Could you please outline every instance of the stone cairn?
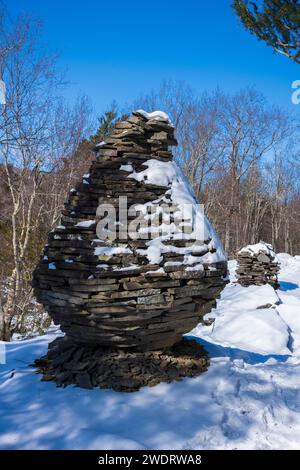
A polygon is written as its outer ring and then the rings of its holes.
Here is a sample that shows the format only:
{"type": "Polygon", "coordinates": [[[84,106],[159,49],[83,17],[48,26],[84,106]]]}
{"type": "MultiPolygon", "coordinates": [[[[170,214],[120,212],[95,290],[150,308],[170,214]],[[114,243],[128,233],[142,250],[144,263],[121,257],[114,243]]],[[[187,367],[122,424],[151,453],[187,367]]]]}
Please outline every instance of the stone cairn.
{"type": "Polygon", "coordinates": [[[96,159],[92,163],[90,170],[70,193],[61,217],[61,224],[49,234],[48,244],[35,270],[33,283],[36,296],[65,334],[51,343],[47,355],[35,362],[44,380],[54,380],[60,387],[72,384],[86,388],[98,387],[129,391],[136,390],[142,386],[199,374],[207,369],[208,361],[205,351],[194,341],[182,339],[182,334],[192,330],[213,307],[227,280],[227,262],[217,236],[204,215],[197,208],[197,203],[188,184],[173,161],[169,146],[177,145],[173,128],[166,114],[161,112],[147,113],[140,110],[124,121],[116,122],[114,130],[107,139],[96,146],[96,159]],[[101,204],[111,204],[118,215],[120,211],[120,196],[127,196],[127,203],[141,209],[145,221],[152,220],[148,207],[160,214],[158,208],[175,206],[180,213],[181,195],[191,200],[193,209],[187,222],[184,237],[176,222],[176,210],[167,224],[161,222],[161,217],[151,229],[151,240],[144,237],[121,239],[119,222],[115,222],[116,236],[114,240],[107,237],[108,230],[98,225],[101,220],[98,209],[101,204]],[[194,218],[202,220],[203,238],[195,241],[194,218]],[[161,226],[169,229],[161,237],[161,226]]]}
{"type": "Polygon", "coordinates": [[[238,266],[237,271],[238,283],[244,286],[269,284],[276,289],[279,287],[277,275],[280,269],[272,245],[266,243],[262,241],[260,243],[253,245],[249,245],[240,250],[237,258],[238,266]]]}

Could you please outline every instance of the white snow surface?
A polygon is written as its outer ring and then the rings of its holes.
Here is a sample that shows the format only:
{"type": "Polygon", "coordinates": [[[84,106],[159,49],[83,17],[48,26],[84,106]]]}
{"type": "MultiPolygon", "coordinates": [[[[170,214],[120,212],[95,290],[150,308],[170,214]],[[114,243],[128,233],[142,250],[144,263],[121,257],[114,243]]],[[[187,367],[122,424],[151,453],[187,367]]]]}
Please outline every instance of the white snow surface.
{"type": "Polygon", "coordinates": [[[165,121],[169,123],[170,124],[172,124],[168,114],[162,111],[157,110],[157,111],[150,112],[146,112],[146,111],[142,109],[139,109],[135,111],[145,118],[145,119],[150,120],[165,121]]]}
{"type": "Polygon", "coordinates": [[[217,309],[206,317],[215,318],[215,322],[209,328],[199,324],[191,333],[192,335],[199,336],[207,340],[226,347],[237,348],[241,350],[264,355],[273,354],[289,355],[290,351],[287,346],[289,338],[288,326],[278,313],[276,309],[276,304],[279,300],[273,288],[269,285],[261,286],[250,286],[246,289],[237,284],[232,284],[226,288],[220,301],[217,309]]]}
{"type": "Polygon", "coordinates": [[[5,343],[8,363],[0,366],[0,449],[7,449],[239,449],[299,449],[300,442],[300,258],[280,253],[278,257],[282,267],[279,276],[281,286],[276,294],[270,286],[250,287],[240,287],[234,283],[235,261],[229,262],[231,283],[226,286],[215,310],[208,317],[216,317],[215,326],[199,326],[187,336],[194,338],[207,349],[212,361],[207,372],[198,377],[185,379],[180,382],[160,384],[152,388],[146,387],[135,393],[123,393],[100,389],[86,390],[73,387],[57,388],[53,382],[40,382],[40,376],[28,365],[46,352],[48,344],[61,332],[53,327],[46,335],[28,340],[5,343]]]}

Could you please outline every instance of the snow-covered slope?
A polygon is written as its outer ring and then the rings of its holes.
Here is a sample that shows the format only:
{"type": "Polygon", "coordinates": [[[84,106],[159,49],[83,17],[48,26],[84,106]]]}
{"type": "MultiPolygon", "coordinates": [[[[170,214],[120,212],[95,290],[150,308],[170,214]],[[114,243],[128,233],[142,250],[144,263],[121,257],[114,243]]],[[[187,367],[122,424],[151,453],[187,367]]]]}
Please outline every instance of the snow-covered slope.
{"type": "MultiPolygon", "coordinates": [[[[14,342],[7,345],[7,365],[0,365],[0,448],[9,449],[139,449],[144,448],[211,449],[280,449],[300,448],[300,258],[281,254],[277,256],[282,265],[280,276],[281,288],[277,294],[267,286],[243,288],[231,283],[227,286],[213,315],[216,319],[214,326],[198,327],[190,334],[198,337],[199,342],[205,345],[212,359],[209,371],[199,377],[172,384],[162,384],[130,394],[101,390],[88,391],[74,388],[60,389],[50,382],[40,382],[40,378],[28,364],[45,352],[48,343],[58,332],[52,329],[48,335],[21,342],[14,342]]],[[[230,262],[232,281],[234,277],[235,262],[230,262]]]]}
{"type": "Polygon", "coordinates": [[[289,331],[287,325],[278,313],[276,306],[280,301],[274,289],[269,285],[243,287],[237,284],[231,284],[226,288],[218,305],[218,309],[209,314],[206,318],[215,318],[215,322],[209,328],[199,324],[191,333],[191,335],[203,338],[216,344],[220,344],[227,347],[233,347],[253,353],[266,354],[291,354],[287,346],[289,339],[289,331]]]}

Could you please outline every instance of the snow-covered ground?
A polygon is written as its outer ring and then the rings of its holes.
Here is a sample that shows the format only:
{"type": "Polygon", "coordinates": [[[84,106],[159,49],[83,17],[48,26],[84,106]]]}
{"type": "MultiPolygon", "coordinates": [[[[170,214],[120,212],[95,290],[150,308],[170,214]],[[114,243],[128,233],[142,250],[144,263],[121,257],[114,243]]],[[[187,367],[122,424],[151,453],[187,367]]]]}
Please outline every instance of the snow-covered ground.
{"type": "MultiPolygon", "coordinates": [[[[300,259],[283,254],[278,256],[282,266],[280,274],[281,287],[277,294],[268,286],[244,288],[232,283],[227,286],[213,314],[216,320],[213,326],[198,326],[188,335],[195,337],[206,347],[212,359],[209,371],[199,377],[170,384],[163,384],[131,394],[102,390],[84,390],[70,387],[66,389],[58,388],[52,383],[40,381],[39,375],[27,365],[46,352],[47,344],[59,333],[52,329],[47,335],[29,340],[6,345],[7,364],[0,366],[0,448],[6,449],[194,449],[294,449],[300,446],[300,259]]],[[[231,262],[231,278],[234,282],[235,262],[231,262]]]]}

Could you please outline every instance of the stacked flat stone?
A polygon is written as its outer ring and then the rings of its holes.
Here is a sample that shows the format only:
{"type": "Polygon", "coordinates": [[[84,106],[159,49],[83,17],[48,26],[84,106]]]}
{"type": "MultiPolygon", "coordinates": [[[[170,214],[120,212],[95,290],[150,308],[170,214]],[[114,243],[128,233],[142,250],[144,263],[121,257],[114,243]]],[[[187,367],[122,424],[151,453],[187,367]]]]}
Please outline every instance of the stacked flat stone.
{"type": "MultiPolygon", "coordinates": [[[[174,129],[167,116],[161,112],[147,113],[143,111],[137,111],[125,121],[116,122],[114,130],[107,139],[96,146],[96,158],[89,171],[70,193],[61,218],[61,224],[49,234],[48,244],[34,274],[34,286],[36,297],[46,308],[50,315],[74,344],[99,347],[113,350],[142,351],[165,350],[181,340],[182,334],[191,330],[214,305],[226,282],[227,262],[215,233],[203,215],[205,228],[202,240],[193,240],[190,235],[179,238],[174,217],[170,222],[168,235],[160,236],[161,222],[157,221],[157,234],[152,235],[152,241],[143,238],[122,240],[118,232],[115,240],[103,239],[96,228],[100,218],[96,213],[99,205],[105,203],[113,205],[118,213],[120,196],[127,196],[128,205],[149,206],[174,205],[174,191],[183,185],[183,177],[175,164],[169,147],[177,144],[174,134],[174,129]],[[144,170],[154,167],[158,171],[158,180],[148,177],[144,170]],[[160,177],[168,173],[172,181],[162,185],[160,177]],[[179,177],[174,176],[177,170],[179,177]]],[[[192,232],[193,221],[189,220],[190,228],[192,232]]]]}
{"type": "Polygon", "coordinates": [[[90,389],[96,387],[113,389],[117,391],[132,392],[144,386],[154,386],[161,382],[169,382],[187,377],[193,377],[207,371],[209,363],[206,351],[194,340],[183,339],[171,348],[157,351],[138,352],[134,351],[114,350],[98,347],[89,347],[77,345],[67,337],[60,337],[50,343],[47,355],[35,361],[35,365],[43,375],[42,381],[55,381],[60,387],[75,384],[81,388],[90,389]]]}
{"type": "Polygon", "coordinates": [[[239,251],[237,259],[238,266],[237,269],[237,275],[238,283],[244,286],[269,284],[275,288],[275,289],[279,287],[278,279],[277,275],[280,269],[272,245],[271,245],[262,241],[259,244],[249,245],[239,251]]]}

